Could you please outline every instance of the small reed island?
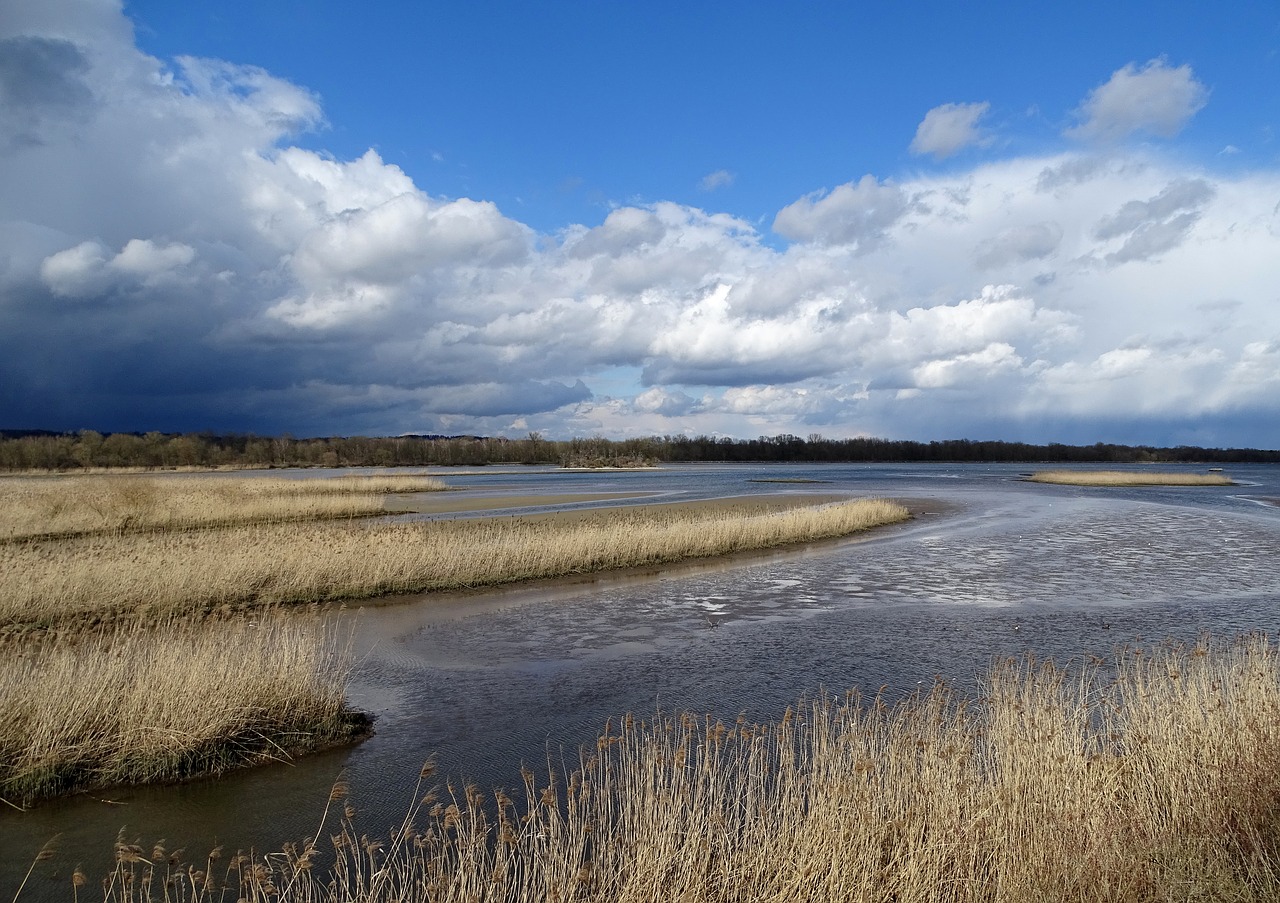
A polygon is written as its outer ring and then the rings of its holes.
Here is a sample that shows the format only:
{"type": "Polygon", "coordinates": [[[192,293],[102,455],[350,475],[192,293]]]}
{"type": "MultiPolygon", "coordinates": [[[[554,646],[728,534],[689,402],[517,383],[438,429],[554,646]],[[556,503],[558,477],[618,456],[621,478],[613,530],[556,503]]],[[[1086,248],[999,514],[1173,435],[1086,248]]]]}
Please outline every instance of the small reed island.
{"type": "Polygon", "coordinates": [[[900,504],[872,499],[806,505],[796,499],[706,506],[654,505],[560,516],[370,523],[366,518],[389,513],[388,496],[439,492],[448,488],[435,477],[406,475],[299,479],[218,475],[8,477],[0,481],[0,801],[17,808],[56,795],[124,784],[185,779],[349,741],[370,730],[366,719],[348,710],[344,694],[352,664],[350,646],[326,626],[315,605],[397,594],[468,589],[622,568],[642,567],[840,537],[909,517],[900,504]]]}
{"type": "Polygon", "coordinates": [[[1178,486],[1230,486],[1237,485],[1223,473],[1196,474],[1180,472],[1093,470],[1053,470],[1037,472],[1023,479],[1032,482],[1065,485],[1104,487],[1178,486]]]}

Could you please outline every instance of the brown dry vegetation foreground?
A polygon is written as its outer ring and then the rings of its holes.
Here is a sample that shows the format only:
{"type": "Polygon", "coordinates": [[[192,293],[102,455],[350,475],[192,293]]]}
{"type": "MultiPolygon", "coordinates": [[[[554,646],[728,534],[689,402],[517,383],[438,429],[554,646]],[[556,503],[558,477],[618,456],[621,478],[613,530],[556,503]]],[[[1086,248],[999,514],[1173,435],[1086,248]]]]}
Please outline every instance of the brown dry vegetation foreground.
{"type": "Polygon", "coordinates": [[[452,787],[430,791],[389,835],[367,835],[339,783],[315,835],[272,855],[216,853],[190,861],[122,838],[103,898],[110,902],[246,900],[255,903],[514,901],[754,901],[1037,903],[1044,901],[1273,901],[1280,897],[1280,667],[1274,645],[1257,637],[1234,645],[1121,652],[1115,661],[1066,669],[1014,661],[995,668],[972,699],[941,686],[893,707],[854,695],[799,705],[774,724],[724,723],[691,716],[621,721],[582,752],[578,770],[544,781],[523,771],[524,790],[513,795],[452,787]]]}
{"type": "Polygon", "coordinates": [[[1026,481],[1066,485],[1127,487],[1132,486],[1227,486],[1236,485],[1229,477],[1222,473],[1195,474],[1171,472],[1092,471],[1060,470],[1037,472],[1026,478],[1026,481]]]}
{"type": "Polygon", "coordinates": [[[0,479],[0,541],[131,531],[176,530],[231,524],[264,523],[367,516],[385,513],[386,494],[432,492],[447,488],[440,480],[420,475],[353,476],[322,479],[290,479],[259,477],[57,475],[0,479]]]}
{"type": "Polygon", "coordinates": [[[286,758],[295,753],[356,738],[368,722],[346,711],[344,694],[351,663],[350,648],[317,617],[283,617],[266,612],[255,621],[129,625],[81,637],[72,642],[36,644],[4,649],[0,670],[0,798],[14,807],[69,792],[219,773],[257,761],[286,758]]]}
{"type": "Polygon", "coordinates": [[[586,519],[534,519],[454,520],[407,524],[293,523],[178,532],[104,535],[0,544],[0,633],[53,629],[141,616],[156,618],[237,611],[276,604],[365,598],[383,594],[458,589],[672,562],[842,536],[908,518],[907,509],[886,500],[862,500],[749,515],[657,505],[638,513],[622,508],[586,519]]]}

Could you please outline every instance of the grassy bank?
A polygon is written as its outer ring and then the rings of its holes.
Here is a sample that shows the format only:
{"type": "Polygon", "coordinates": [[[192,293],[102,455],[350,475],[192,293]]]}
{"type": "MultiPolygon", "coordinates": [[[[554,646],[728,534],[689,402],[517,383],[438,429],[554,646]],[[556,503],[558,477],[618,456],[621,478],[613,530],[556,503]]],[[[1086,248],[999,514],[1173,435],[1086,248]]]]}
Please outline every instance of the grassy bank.
{"type": "Polygon", "coordinates": [[[1176,472],[1087,471],[1067,470],[1037,472],[1026,478],[1026,481],[1066,485],[1127,487],[1140,486],[1229,486],[1235,484],[1229,477],[1222,473],[1195,474],[1176,472]]]}
{"type": "Polygon", "coordinates": [[[283,618],[267,614],[259,619],[201,623],[134,624],[78,636],[69,641],[0,645],[0,799],[17,806],[56,795],[117,785],[173,780],[200,774],[215,774],[259,760],[285,758],[297,752],[351,738],[357,726],[345,709],[344,698],[351,654],[317,618],[283,618]]]}
{"type": "Polygon", "coordinates": [[[314,836],[275,855],[141,861],[145,848],[120,843],[117,870],[105,883],[107,901],[240,899],[308,903],[372,900],[431,901],[760,901],[1039,903],[1043,901],[1270,901],[1280,896],[1280,667],[1275,646],[1258,637],[1235,645],[1122,653],[1115,661],[1065,670],[1019,662],[996,667],[975,697],[963,699],[942,685],[893,707],[854,695],[799,705],[774,724],[727,723],[689,716],[621,721],[583,751],[577,772],[544,782],[527,770],[515,795],[451,787],[429,794],[389,836],[369,836],[335,786],[327,819],[314,836]]]}
{"type": "Polygon", "coordinates": [[[447,487],[440,481],[431,477],[404,475],[353,476],[324,479],[288,479],[264,477],[130,476],[58,476],[0,479],[0,541],[64,537],[88,534],[156,530],[180,530],[219,525],[280,522],[364,516],[384,513],[386,494],[439,491],[447,487]]]}
{"type": "Polygon", "coordinates": [[[459,520],[407,524],[301,523],[162,533],[104,535],[0,545],[0,632],[100,622],[143,614],[151,618],[288,603],[360,598],[389,593],[458,589],[714,556],[845,535],[907,518],[906,508],[887,501],[862,500],[745,516],[672,507],[632,514],[621,508],[598,517],[573,521],[527,519],[459,520]]]}

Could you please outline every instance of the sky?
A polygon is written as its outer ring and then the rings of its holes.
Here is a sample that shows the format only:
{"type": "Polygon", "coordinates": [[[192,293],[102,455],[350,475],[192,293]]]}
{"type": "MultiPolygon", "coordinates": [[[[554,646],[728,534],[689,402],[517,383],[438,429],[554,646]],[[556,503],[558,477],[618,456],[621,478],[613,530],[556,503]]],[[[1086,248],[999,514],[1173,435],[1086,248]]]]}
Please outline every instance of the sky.
{"type": "Polygon", "coordinates": [[[9,0],[0,6],[0,427],[315,435],[471,434],[525,436],[777,435],[1280,447],[1280,4],[1265,2],[908,3],[422,2],[311,0],[9,0]]]}

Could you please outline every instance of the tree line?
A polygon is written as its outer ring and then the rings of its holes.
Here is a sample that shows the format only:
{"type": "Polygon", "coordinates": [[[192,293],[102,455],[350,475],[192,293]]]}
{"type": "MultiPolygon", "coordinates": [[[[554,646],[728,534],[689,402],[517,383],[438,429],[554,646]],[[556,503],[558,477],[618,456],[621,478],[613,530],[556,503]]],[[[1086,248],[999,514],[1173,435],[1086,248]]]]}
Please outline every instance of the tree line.
{"type": "Polygon", "coordinates": [[[1280,450],[1131,446],[1102,443],[1084,446],[959,439],[927,442],[871,438],[829,439],[816,434],[803,438],[788,434],[752,439],[674,435],[615,440],[599,437],[549,440],[534,432],[522,438],[426,435],[304,438],[202,433],[101,433],[86,429],[75,433],[0,431],[0,471],[70,471],[97,468],[144,468],[149,469],[230,467],[467,466],[510,464],[599,467],[691,462],[897,463],[929,462],[1180,463],[1280,463],[1280,450]]]}

